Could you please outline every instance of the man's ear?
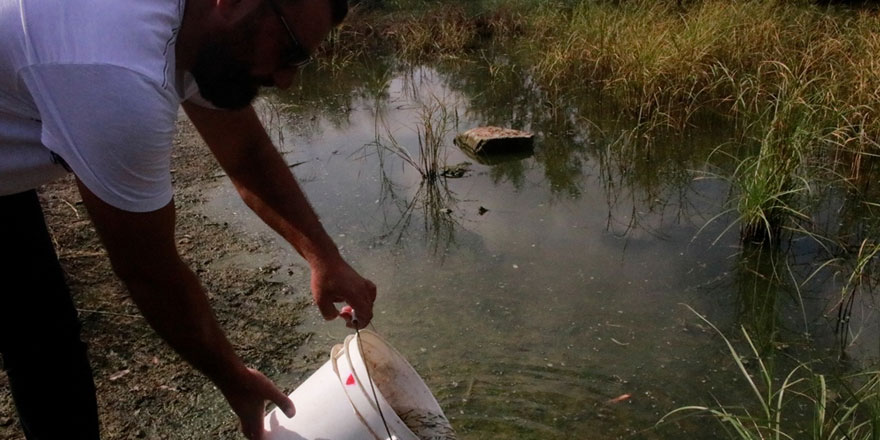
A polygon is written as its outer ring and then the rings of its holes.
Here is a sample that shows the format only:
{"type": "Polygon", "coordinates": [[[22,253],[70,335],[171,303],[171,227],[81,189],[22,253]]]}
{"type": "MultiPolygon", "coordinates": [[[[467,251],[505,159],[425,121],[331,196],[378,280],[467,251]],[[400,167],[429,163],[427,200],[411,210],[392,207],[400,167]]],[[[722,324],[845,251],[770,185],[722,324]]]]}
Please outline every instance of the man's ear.
{"type": "Polygon", "coordinates": [[[265,0],[215,0],[216,4],[216,11],[220,18],[228,25],[233,26],[238,24],[244,19],[248,17],[254,11],[258,9],[265,0]]]}

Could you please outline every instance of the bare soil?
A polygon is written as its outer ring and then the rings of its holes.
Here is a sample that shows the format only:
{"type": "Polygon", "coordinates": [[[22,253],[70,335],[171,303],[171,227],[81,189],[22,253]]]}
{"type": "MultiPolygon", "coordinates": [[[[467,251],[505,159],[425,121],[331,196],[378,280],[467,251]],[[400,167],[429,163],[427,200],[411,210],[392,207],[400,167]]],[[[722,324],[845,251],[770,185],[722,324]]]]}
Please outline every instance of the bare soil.
{"type": "MultiPolygon", "coordinates": [[[[182,361],[149,327],[112,272],[109,261],[88,218],[72,180],[72,177],[46,186],[41,192],[45,215],[83,324],[82,337],[88,344],[97,390],[103,439],[241,439],[235,417],[220,394],[206,378],[182,361]]],[[[306,266],[278,264],[286,250],[274,248],[268,238],[248,235],[231,227],[221,219],[210,218],[200,211],[206,191],[220,184],[221,171],[190,123],[182,118],[179,124],[172,166],[178,215],[177,236],[179,251],[200,277],[209,294],[217,317],[245,362],[273,379],[287,393],[296,386],[289,378],[291,371],[315,362],[296,350],[307,342],[308,335],[298,331],[298,324],[310,301],[306,266]],[[237,264],[257,254],[265,264],[237,264]]],[[[0,440],[23,439],[5,375],[0,373],[0,440]]]]}

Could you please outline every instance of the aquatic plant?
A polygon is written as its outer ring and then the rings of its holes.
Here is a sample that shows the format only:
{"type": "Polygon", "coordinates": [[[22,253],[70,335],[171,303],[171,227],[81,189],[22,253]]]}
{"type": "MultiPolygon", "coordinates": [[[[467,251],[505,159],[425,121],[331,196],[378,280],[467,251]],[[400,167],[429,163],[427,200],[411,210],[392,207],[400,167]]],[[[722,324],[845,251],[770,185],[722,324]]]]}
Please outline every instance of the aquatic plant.
{"type": "Polygon", "coordinates": [[[751,405],[727,405],[719,401],[713,406],[697,405],[678,408],[668,413],[659,421],[658,425],[686,415],[707,415],[717,420],[731,439],[767,440],[796,439],[828,440],[845,439],[872,440],[880,439],[880,371],[869,371],[836,377],[832,377],[813,370],[810,364],[802,363],[793,368],[780,380],[776,379],[772,365],[756,346],[747,331],[743,328],[742,335],[748,347],[748,356],[740,354],[731,341],[713,324],[703,316],[687,307],[722,338],[740,374],[754,397],[751,405]],[[745,363],[747,357],[755,360],[745,363]]]}
{"type": "Polygon", "coordinates": [[[446,145],[449,135],[454,128],[455,109],[434,94],[424,98],[417,98],[416,106],[418,121],[414,130],[417,141],[417,150],[414,154],[407,145],[399,141],[391,125],[381,113],[377,113],[377,128],[376,139],[372,145],[392,153],[409,165],[419,173],[423,180],[434,181],[442,177],[441,172],[446,163],[446,145]]]}
{"type": "Polygon", "coordinates": [[[775,248],[768,249],[762,246],[754,246],[746,245],[738,257],[735,274],[739,322],[741,327],[748,332],[756,348],[762,353],[769,352],[778,338],[781,319],[779,315],[781,298],[785,296],[785,292],[789,287],[785,274],[785,256],[775,248]]]}
{"type": "Polygon", "coordinates": [[[375,140],[360,150],[364,154],[375,154],[379,163],[379,175],[382,186],[381,196],[383,201],[392,201],[391,205],[398,208],[398,212],[394,214],[380,240],[393,239],[399,243],[409,230],[417,212],[421,212],[425,238],[434,253],[439,253],[453,243],[457,223],[453,209],[458,201],[446,183],[451,167],[447,167],[447,149],[452,132],[457,126],[456,104],[445,98],[422,90],[417,73],[412,71],[402,87],[403,98],[407,103],[402,106],[411,110],[415,120],[408,137],[415,138],[415,144],[402,141],[395,128],[402,124],[388,120],[387,109],[381,106],[375,107],[375,140]],[[404,196],[398,194],[399,187],[386,170],[391,164],[388,156],[399,159],[405,167],[416,171],[421,179],[415,193],[404,196]],[[371,147],[375,149],[374,153],[370,152],[371,147]]]}

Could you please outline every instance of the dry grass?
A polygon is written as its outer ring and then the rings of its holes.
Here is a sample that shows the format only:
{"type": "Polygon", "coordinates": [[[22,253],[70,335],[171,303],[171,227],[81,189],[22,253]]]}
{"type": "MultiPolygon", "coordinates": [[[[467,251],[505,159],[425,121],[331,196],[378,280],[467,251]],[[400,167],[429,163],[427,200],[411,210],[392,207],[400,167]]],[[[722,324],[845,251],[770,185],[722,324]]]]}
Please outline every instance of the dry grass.
{"type": "Polygon", "coordinates": [[[455,56],[480,45],[503,41],[516,60],[530,72],[534,82],[551,96],[600,91],[639,120],[639,127],[687,127],[697,113],[709,111],[729,116],[740,128],[740,143],[756,153],[745,158],[734,176],[728,176],[740,191],[732,205],[740,211],[745,240],[777,234],[808,208],[795,201],[816,179],[860,180],[865,162],[878,155],[880,83],[880,14],[872,10],[832,9],[797,0],[698,0],[686,2],[649,0],[595,1],[432,2],[412,0],[354,17],[348,40],[362,42],[366,34],[393,47],[402,58],[412,61],[455,56]]]}

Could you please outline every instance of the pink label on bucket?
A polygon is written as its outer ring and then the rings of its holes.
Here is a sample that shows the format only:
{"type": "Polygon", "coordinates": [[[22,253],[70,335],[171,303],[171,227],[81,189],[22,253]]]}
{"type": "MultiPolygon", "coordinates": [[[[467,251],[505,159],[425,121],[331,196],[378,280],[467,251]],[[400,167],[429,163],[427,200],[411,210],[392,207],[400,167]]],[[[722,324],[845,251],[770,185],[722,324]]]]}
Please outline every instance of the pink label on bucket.
{"type": "Polygon", "coordinates": [[[353,385],[355,384],[355,380],[352,373],[351,373],[346,381],[346,385],[353,385]]]}

